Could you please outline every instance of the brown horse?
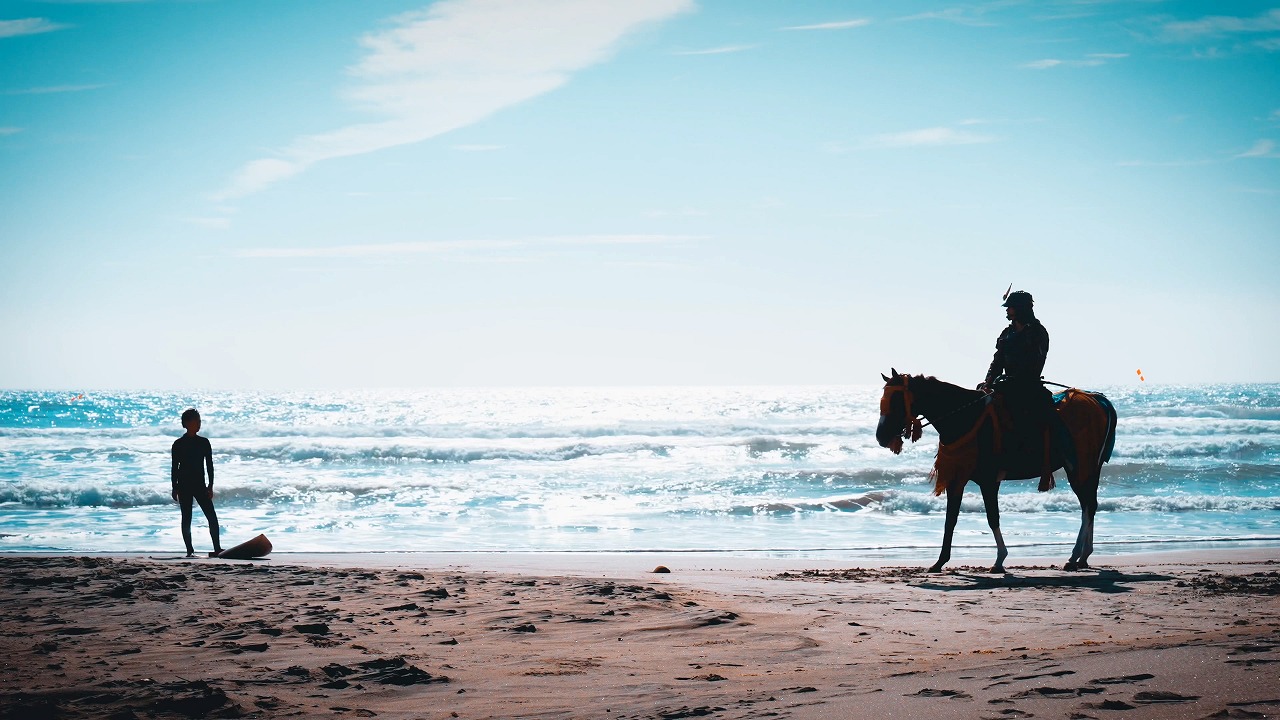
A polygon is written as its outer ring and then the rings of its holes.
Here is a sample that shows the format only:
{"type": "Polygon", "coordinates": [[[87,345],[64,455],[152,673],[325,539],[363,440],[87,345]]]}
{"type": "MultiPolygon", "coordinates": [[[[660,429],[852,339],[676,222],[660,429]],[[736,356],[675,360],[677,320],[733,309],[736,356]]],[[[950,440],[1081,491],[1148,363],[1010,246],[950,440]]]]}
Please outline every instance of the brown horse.
{"type": "MultiPolygon", "coordinates": [[[[964,487],[972,479],[981,489],[988,521],[998,548],[992,572],[1004,572],[1003,563],[1008,554],[999,526],[998,492],[1001,480],[1040,478],[1044,466],[1034,458],[1021,460],[1001,454],[1000,421],[987,395],[929,377],[902,375],[892,369],[892,377],[886,377],[876,435],[878,443],[898,454],[906,437],[919,439],[922,417],[934,426],[940,436],[939,455],[935,470],[938,493],[946,492],[947,504],[943,543],[939,558],[929,571],[938,572],[949,560],[964,487]]],[[[1098,506],[1098,490],[1102,464],[1109,460],[1114,443],[1117,416],[1111,402],[1102,394],[1069,389],[1055,407],[1074,443],[1073,462],[1066,463],[1069,483],[1081,504],[1082,522],[1070,560],[1064,565],[1067,570],[1086,569],[1093,546],[1094,517],[1098,506]]],[[[1064,464],[1054,462],[1054,471],[1064,464]]]]}

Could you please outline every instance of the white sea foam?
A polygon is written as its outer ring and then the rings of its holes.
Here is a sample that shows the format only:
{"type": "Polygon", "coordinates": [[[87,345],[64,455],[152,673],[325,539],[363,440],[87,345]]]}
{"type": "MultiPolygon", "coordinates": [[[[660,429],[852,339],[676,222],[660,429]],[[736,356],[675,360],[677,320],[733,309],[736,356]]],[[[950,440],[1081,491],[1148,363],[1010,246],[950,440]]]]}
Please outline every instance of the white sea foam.
{"type": "MultiPolygon", "coordinates": [[[[508,549],[767,548],[933,546],[943,505],[927,478],[938,443],[932,432],[896,457],[875,442],[879,388],[636,388],[632,389],[528,389],[295,393],[212,393],[196,396],[159,393],[56,393],[0,392],[0,549],[126,549],[173,542],[176,518],[169,496],[169,446],[179,433],[175,416],[187,405],[200,407],[215,454],[218,515],[228,532],[271,531],[292,549],[335,549],[355,532],[368,549],[508,549]]],[[[1102,478],[1099,525],[1118,541],[1280,536],[1280,385],[1111,391],[1120,416],[1115,453],[1102,478]]],[[[1058,491],[1037,494],[1034,481],[1007,484],[1000,499],[1006,534],[1023,542],[1056,542],[1075,534],[1080,507],[1060,472],[1058,491]]],[[[986,527],[981,496],[972,486],[963,501],[962,537],[980,537],[986,527]]]]}

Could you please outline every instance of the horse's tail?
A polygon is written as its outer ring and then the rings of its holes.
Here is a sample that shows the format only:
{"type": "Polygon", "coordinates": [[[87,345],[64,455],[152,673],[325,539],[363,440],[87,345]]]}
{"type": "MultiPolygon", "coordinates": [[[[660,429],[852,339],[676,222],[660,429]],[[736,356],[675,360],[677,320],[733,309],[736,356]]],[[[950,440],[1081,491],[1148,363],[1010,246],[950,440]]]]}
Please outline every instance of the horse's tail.
{"type": "Polygon", "coordinates": [[[1111,457],[1114,446],[1118,415],[1111,401],[1103,393],[1090,392],[1089,395],[1106,413],[1107,428],[1105,441],[1098,459],[1098,465],[1108,462],[1111,457]]]}
{"type": "Polygon", "coordinates": [[[1071,388],[1063,393],[1064,398],[1059,407],[1059,411],[1071,434],[1075,445],[1075,454],[1079,470],[1089,474],[1098,473],[1102,465],[1110,460],[1114,447],[1117,419],[1117,415],[1113,405],[1104,394],[1071,388]]]}

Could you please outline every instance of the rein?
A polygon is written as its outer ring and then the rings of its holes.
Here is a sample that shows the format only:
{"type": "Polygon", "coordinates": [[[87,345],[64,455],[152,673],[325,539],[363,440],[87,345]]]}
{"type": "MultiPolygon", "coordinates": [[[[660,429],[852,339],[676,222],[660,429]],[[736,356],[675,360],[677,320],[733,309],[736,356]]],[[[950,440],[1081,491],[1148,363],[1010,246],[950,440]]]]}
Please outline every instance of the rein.
{"type": "MultiPolygon", "coordinates": [[[[905,413],[904,424],[900,436],[905,440],[909,439],[913,443],[919,440],[922,435],[923,428],[935,424],[932,419],[922,423],[919,417],[912,412],[912,408],[914,395],[909,388],[909,380],[911,375],[901,375],[904,384],[900,386],[885,386],[885,392],[881,404],[881,415],[887,415],[891,398],[894,393],[903,392],[905,413]]],[[[980,402],[986,402],[991,395],[985,394],[975,399],[959,406],[935,419],[942,420],[980,402]]]]}

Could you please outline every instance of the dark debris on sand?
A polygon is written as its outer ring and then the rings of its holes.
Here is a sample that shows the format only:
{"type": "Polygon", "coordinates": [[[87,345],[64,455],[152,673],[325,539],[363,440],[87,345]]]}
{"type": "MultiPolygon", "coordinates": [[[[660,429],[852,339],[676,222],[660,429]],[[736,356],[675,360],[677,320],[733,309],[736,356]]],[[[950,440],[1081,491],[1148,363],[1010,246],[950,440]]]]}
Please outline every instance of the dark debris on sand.
{"type": "Polygon", "coordinates": [[[136,682],[106,683],[94,688],[75,688],[33,691],[0,694],[0,720],[42,720],[90,718],[120,719],[142,717],[227,718],[241,718],[247,713],[221,689],[203,681],[182,681],[162,683],[141,680],[136,682]]]}
{"type": "MultiPolygon", "coordinates": [[[[237,565],[198,561],[173,564],[114,558],[0,557],[0,581],[8,580],[8,591],[0,594],[0,656],[10,658],[8,683],[0,684],[0,720],[181,720],[185,718],[256,718],[371,713],[352,704],[379,695],[438,697],[445,686],[465,683],[475,664],[454,649],[486,632],[509,633],[534,665],[519,676],[587,674],[577,665],[545,669],[539,643],[587,623],[626,622],[630,631],[679,632],[738,623],[737,614],[704,606],[652,585],[580,578],[507,579],[449,573],[237,565]]],[[[660,712],[671,718],[711,715],[724,708],[684,701],[660,712]]],[[[724,677],[709,673],[695,679],[715,685],[726,684],[724,677]]]]}
{"type": "Polygon", "coordinates": [[[857,568],[822,570],[816,569],[793,572],[781,572],[771,579],[790,580],[862,582],[869,581],[902,582],[926,574],[926,569],[917,567],[886,567],[884,568],[857,568]]]}
{"type": "Polygon", "coordinates": [[[1215,573],[1192,578],[1186,581],[1186,585],[1194,589],[1209,593],[1220,594],[1280,595],[1280,571],[1260,572],[1247,575],[1227,575],[1215,573]]]}

